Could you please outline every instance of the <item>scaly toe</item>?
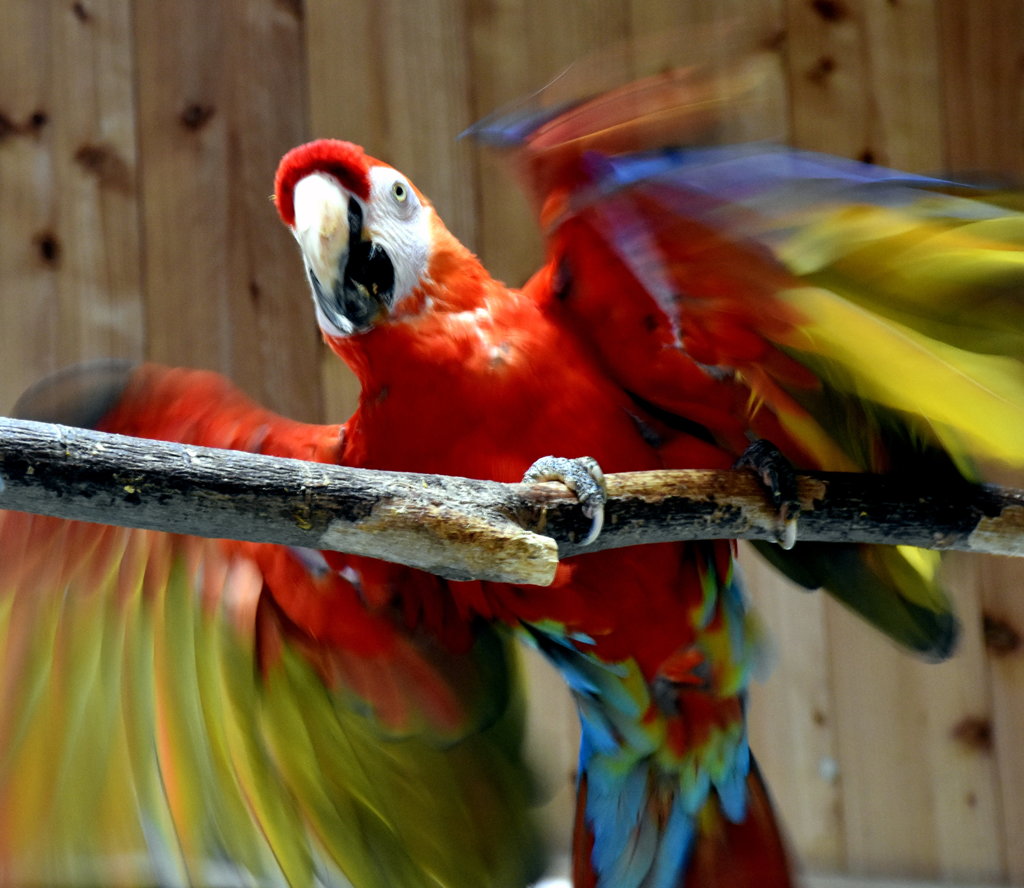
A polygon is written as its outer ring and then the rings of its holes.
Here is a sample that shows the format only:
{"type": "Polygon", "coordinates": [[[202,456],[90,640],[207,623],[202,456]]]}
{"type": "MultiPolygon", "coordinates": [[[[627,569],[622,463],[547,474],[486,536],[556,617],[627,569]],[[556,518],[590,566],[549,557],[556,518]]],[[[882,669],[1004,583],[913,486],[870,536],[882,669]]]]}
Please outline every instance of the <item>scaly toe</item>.
{"type": "Polygon", "coordinates": [[[604,475],[597,461],[591,457],[568,458],[548,456],[538,459],[523,476],[523,483],[538,483],[544,481],[559,481],[575,494],[581,506],[583,514],[591,521],[590,529],[581,542],[584,546],[592,543],[599,535],[603,526],[604,510],[607,494],[604,475]]]}
{"type": "Polygon", "coordinates": [[[751,444],[734,465],[738,468],[749,468],[753,470],[769,495],[776,510],[776,543],[785,550],[793,548],[797,539],[797,521],[800,510],[795,471],[792,464],[771,442],[761,439],[751,444]]]}

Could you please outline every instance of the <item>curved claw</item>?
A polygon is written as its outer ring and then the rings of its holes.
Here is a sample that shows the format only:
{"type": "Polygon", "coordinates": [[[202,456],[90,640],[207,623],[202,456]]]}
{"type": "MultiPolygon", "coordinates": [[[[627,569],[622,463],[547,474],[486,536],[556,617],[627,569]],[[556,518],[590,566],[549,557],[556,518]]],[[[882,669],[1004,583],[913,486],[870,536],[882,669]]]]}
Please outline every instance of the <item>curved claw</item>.
{"type": "Polygon", "coordinates": [[[782,549],[789,550],[793,548],[797,540],[798,533],[797,526],[797,513],[789,514],[788,508],[790,504],[785,504],[779,511],[779,526],[777,529],[777,537],[775,541],[782,549]]]}
{"type": "Polygon", "coordinates": [[[576,495],[585,516],[591,520],[591,527],[580,544],[589,545],[598,537],[603,526],[605,502],[608,498],[604,475],[597,461],[591,457],[568,458],[548,456],[539,458],[524,474],[523,482],[528,484],[546,481],[559,481],[576,495]]]}
{"type": "Polygon", "coordinates": [[[796,474],[792,464],[770,441],[760,439],[751,444],[735,463],[736,468],[750,468],[755,472],[767,491],[777,512],[776,543],[785,550],[793,548],[797,539],[797,520],[800,510],[800,504],[796,482],[796,474]]]}

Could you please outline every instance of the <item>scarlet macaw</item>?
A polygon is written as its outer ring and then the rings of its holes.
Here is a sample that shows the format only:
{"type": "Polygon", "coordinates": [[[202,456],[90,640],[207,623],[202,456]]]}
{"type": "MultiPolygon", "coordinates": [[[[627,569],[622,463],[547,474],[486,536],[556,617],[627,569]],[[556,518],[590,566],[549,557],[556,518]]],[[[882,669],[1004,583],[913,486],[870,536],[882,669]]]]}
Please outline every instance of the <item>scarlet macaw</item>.
{"type": "MultiPolygon", "coordinates": [[[[283,159],[276,178],[276,208],[299,242],[321,331],[362,382],[359,407],[343,428],[303,426],[268,414],[212,375],[150,367],[116,370],[89,411],[100,429],[378,468],[517,480],[545,454],[590,455],[605,471],[733,465],[753,437],[769,439],[802,467],[931,472],[937,483],[971,473],[976,457],[1021,464],[1024,402],[1018,311],[1024,217],[998,195],[956,189],[949,183],[783,149],[665,147],[664,120],[707,122],[709,103],[676,101],[693,87],[693,74],[682,70],[553,113],[516,113],[484,123],[478,134],[509,146],[534,193],[547,239],[546,263],[520,290],[502,284],[446,229],[426,197],[401,173],[350,143],[324,140],[296,148],[283,159]]],[[[742,711],[760,640],[739,588],[729,542],[670,544],[588,554],[563,564],[550,588],[448,581],[368,559],[92,528],[8,514],[0,535],[18,556],[0,568],[7,664],[3,735],[3,799],[37,799],[35,823],[49,803],[39,771],[54,749],[58,777],[96,762],[76,801],[96,797],[89,817],[147,842],[157,873],[215,855],[300,882],[335,867],[357,884],[524,884],[536,869],[517,743],[513,684],[499,627],[512,628],[556,664],[576,697],[582,728],[574,874],[576,885],[606,888],[791,884],[785,850],[747,745],[742,711]],[[81,609],[113,642],[101,651],[69,630],[81,609]],[[84,730],[91,719],[114,717],[119,728],[98,740],[84,730]],[[54,645],[68,664],[51,674],[38,645],[54,645]],[[62,590],[87,581],[104,594],[65,600],[62,590]],[[111,788],[100,777],[120,757],[132,765],[111,788]],[[39,538],[62,542],[62,558],[39,557],[39,538]]],[[[902,644],[935,658],[950,653],[956,626],[928,555],[895,549],[801,545],[765,553],[807,587],[822,585],[902,644]]],[[[0,839],[0,861],[18,858],[0,839]]]]}

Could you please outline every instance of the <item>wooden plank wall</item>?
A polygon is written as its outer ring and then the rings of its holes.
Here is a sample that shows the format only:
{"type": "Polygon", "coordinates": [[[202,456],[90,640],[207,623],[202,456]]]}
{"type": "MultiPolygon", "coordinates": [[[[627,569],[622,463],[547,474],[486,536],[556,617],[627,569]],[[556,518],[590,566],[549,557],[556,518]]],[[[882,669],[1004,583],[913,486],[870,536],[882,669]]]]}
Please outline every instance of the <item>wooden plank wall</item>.
{"type": "MultiPolygon", "coordinates": [[[[479,116],[541,85],[575,58],[631,35],[677,30],[672,56],[684,60],[694,20],[742,18],[777,52],[787,88],[777,112],[783,130],[801,145],[917,170],[988,168],[1024,175],[1024,0],[573,0],[438,0],[355,2],[304,0],[0,0],[0,408],[42,374],[76,360],[105,356],[144,357],[223,370],[265,403],[304,419],[345,416],[354,395],[351,380],[318,341],[295,251],[268,202],[275,162],[286,148],[311,136],[351,138],[399,166],[433,197],[450,226],[505,280],[520,281],[539,256],[526,204],[497,162],[454,137],[479,116]]],[[[775,669],[752,703],[754,741],[800,855],[813,870],[1024,884],[1024,596],[1021,567],[1003,561],[959,559],[949,567],[965,627],[961,656],[942,667],[910,662],[820,597],[793,592],[756,564],[749,565],[750,586],[776,639],[775,669]]],[[[566,839],[573,740],[572,709],[549,676],[539,680],[537,750],[546,761],[555,841],[566,839]]]]}

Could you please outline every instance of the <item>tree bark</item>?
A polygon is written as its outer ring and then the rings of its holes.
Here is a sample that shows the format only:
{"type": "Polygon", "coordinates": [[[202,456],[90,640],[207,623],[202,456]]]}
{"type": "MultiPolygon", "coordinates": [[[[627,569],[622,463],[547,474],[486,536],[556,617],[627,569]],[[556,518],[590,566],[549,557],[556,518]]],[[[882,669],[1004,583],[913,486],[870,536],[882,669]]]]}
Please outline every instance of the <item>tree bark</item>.
{"type": "MultiPolygon", "coordinates": [[[[450,578],[537,584],[551,583],[559,558],[616,547],[668,541],[721,538],[775,540],[778,534],[777,517],[756,477],[750,471],[656,471],[609,475],[605,525],[598,540],[585,548],[577,543],[589,526],[572,497],[559,483],[522,485],[443,476],[373,471],[119,436],[64,426],[0,418],[0,508],[153,530],[335,550],[396,561],[450,578]]],[[[819,541],[894,544],[1017,555],[1024,555],[1024,492],[964,483],[945,490],[928,490],[888,475],[809,473],[797,476],[801,501],[798,545],[819,541]]]]}

